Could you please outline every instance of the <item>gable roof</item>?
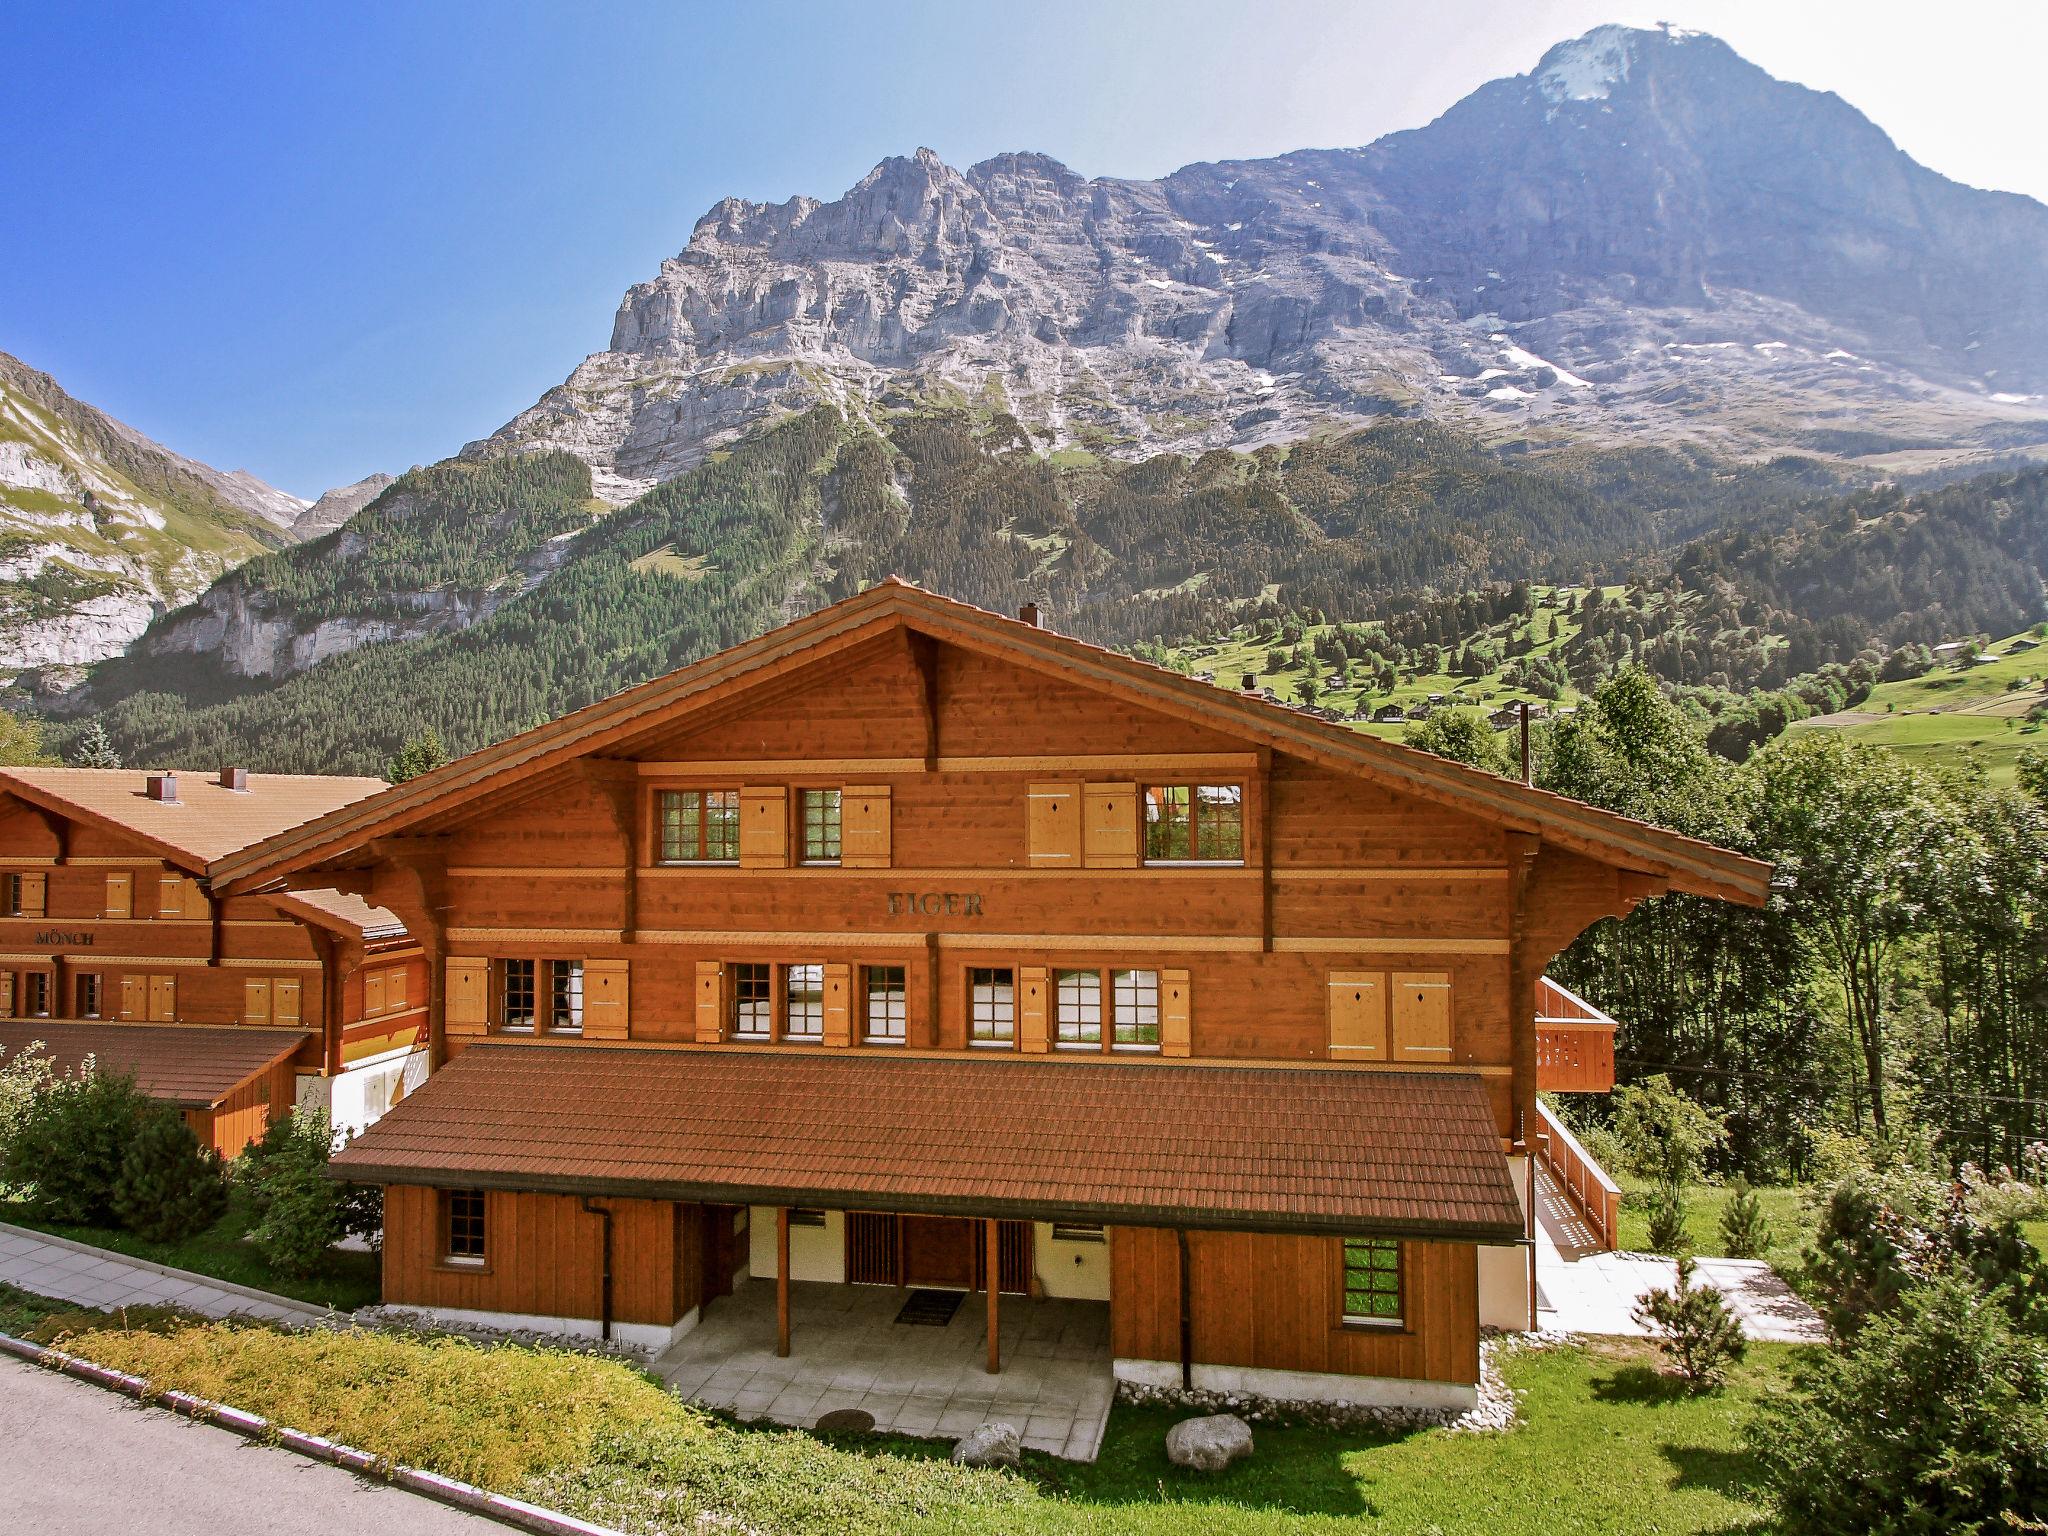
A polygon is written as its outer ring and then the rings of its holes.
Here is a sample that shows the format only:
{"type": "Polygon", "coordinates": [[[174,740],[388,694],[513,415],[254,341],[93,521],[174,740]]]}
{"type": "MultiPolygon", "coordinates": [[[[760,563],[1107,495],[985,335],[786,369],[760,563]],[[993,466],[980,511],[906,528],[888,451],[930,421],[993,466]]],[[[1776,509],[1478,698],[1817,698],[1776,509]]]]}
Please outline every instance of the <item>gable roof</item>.
{"type": "MultiPolygon", "coordinates": [[[[245,792],[224,787],[217,774],[177,769],[177,801],[152,800],[146,786],[151,775],[140,770],[0,766],[0,791],[47,811],[134,839],[169,863],[202,873],[214,861],[323,814],[367,799],[388,787],[383,779],[351,776],[249,774],[245,792]]],[[[299,892],[293,896],[304,908],[293,913],[323,926],[376,937],[404,931],[396,915],[338,892],[299,892]]]]}
{"type": "Polygon", "coordinates": [[[1545,839],[1620,868],[1663,877],[1676,889],[1760,906],[1767,895],[1770,866],[1692,838],[1301,713],[1287,706],[1215,687],[1133,658],[891,579],[739,645],[471,754],[365,800],[338,809],[216,860],[211,874],[218,885],[246,889],[349,851],[373,836],[392,835],[489,794],[493,789],[617,747],[659,723],[672,728],[694,712],[811,661],[901,628],[1080,683],[1143,708],[1176,716],[1340,772],[1373,778],[1407,792],[1545,839]]]}

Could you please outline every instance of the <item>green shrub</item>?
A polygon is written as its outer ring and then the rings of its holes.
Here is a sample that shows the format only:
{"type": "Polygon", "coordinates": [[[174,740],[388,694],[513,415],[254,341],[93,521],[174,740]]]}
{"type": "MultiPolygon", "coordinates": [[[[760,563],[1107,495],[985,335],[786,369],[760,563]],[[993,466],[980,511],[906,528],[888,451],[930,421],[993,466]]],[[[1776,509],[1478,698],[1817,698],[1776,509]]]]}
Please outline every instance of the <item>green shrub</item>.
{"type": "Polygon", "coordinates": [[[0,1067],[0,1155],[4,1155],[4,1148],[38,1096],[44,1092],[56,1077],[54,1065],[39,1041],[31,1041],[0,1067]]]}
{"type": "Polygon", "coordinates": [[[1725,1117],[1673,1088],[1669,1078],[1660,1074],[1614,1089],[1614,1131],[1627,1153],[1629,1170],[1641,1177],[1676,1186],[1699,1181],[1708,1154],[1726,1141],[1725,1117]]]}
{"type": "Polygon", "coordinates": [[[1744,1178],[1738,1177],[1733,1183],[1720,1217],[1720,1232],[1723,1251],[1728,1257],[1748,1259],[1760,1258],[1770,1247],[1774,1234],[1764,1215],[1762,1203],[1744,1178]]]}
{"type": "Polygon", "coordinates": [[[324,1170],[336,1143],[326,1111],[295,1110],[290,1114],[272,1119],[263,1138],[246,1150],[235,1171],[260,1216],[249,1236],[268,1262],[286,1275],[310,1275],[334,1244],[349,1235],[373,1237],[381,1230],[381,1190],[344,1185],[328,1178],[324,1170]]]}
{"type": "Polygon", "coordinates": [[[30,1211],[41,1220],[78,1225],[105,1225],[114,1222],[113,1192],[129,1146],[151,1102],[138,1091],[131,1077],[92,1074],[51,1080],[31,1098],[0,1152],[0,1182],[22,1191],[30,1211]]]}
{"type": "Polygon", "coordinates": [[[1718,1389],[1725,1381],[1729,1367],[1743,1358],[1748,1345],[1740,1323],[1716,1286],[1694,1284],[1695,1262],[1689,1254],[1679,1256],[1675,1289],[1655,1290],[1642,1297],[1633,1312],[1637,1321],[1651,1330],[1689,1393],[1698,1394],[1718,1389]]]}
{"type": "Polygon", "coordinates": [[[1686,1228],[1688,1210],[1684,1200],[1682,1185],[1671,1182],[1660,1182],[1649,1194],[1648,1240],[1652,1251],[1679,1256],[1690,1248],[1690,1241],[1686,1228]]]}
{"type": "Polygon", "coordinates": [[[1873,1316],[1850,1345],[1819,1356],[1798,1372],[1796,1393],[1767,1402],[1747,1433],[1777,1504],[1784,1536],[1880,1536],[2037,1530],[2048,1501],[2048,1345],[2015,1329],[2003,1308],[1985,1306],[1983,1292],[1963,1278],[1946,1278],[1908,1290],[1891,1313],[1873,1316]]]}
{"type": "Polygon", "coordinates": [[[218,1152],[201,1143],[175,1107],[156,1103],[143,1115],[128,1146],[112,1192],[112,1208],[124,1226],[150,1242],[177,1243],[211,1226],[225,1212],[228,1196],[226,1178],[218,1152]]]}

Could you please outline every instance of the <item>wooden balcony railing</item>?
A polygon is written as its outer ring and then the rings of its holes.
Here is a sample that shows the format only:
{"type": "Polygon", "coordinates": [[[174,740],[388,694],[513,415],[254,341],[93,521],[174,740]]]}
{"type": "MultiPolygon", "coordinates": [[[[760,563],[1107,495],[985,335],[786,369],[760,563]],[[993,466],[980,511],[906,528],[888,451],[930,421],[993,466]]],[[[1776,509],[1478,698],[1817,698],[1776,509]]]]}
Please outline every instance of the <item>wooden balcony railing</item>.
{"type": "Polygon", "coordinates": [[[1617,1245],[1621,1193],[1619,1187],[1591,1157],[1552,1111],[1539,1100],[1537,1104],[1538,1127],[1534,1140],[1535,1155],[1577,1207],[1605,1250],[1612,1251],[1617,1245]]]}
{"type": "Polygon", "coordinates": [[[1539,1092],[1610,1092],[1615,1084],[1615,1021],[1545,976],[1538,985],[1537,1048],[1537,1087],[1539,1092]]]}

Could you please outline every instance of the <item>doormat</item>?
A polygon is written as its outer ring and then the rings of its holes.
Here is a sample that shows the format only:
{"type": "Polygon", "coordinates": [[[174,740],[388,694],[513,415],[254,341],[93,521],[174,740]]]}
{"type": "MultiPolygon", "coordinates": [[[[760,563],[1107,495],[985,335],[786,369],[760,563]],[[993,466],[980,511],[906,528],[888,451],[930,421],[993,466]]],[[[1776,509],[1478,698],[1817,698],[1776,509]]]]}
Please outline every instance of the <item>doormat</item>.
{"type": "Polygon", "coordinates": [[[948,1325],[960,1306],[964,1292],[918,1289],[911,1292],[895,1319],[896,1324],[943,1327],[948,1325]]]}

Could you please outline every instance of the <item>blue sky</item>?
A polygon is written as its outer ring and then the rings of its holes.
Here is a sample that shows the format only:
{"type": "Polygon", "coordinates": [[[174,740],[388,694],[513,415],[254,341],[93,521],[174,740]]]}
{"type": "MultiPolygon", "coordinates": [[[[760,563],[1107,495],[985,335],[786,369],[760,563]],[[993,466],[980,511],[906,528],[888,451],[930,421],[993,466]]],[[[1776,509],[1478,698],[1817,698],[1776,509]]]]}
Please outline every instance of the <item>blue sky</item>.
{"type": "MultiPolygon", "coordinates": [[[[439,458],[500,425],[607,341],[617,299],[683,244],[695,219],[720,197],[836,196],[884,156],[927,145],[960,166],[1005,149],[1043,149],[1085,174],[1155,176],[1192,161],[1358,142],[1427,121],[1487,78],[1527,71],[1550,43],[1630,14],[1594,0],[1218,4],[1208,0],[1070,3],[650,4],[96,4],[14,7],[5,28],[10,96],[0,137],[0,348],[53,373],[66,388],[181,451],[225,468],[245,467],[297,494],[439,458]]],[[[1921,160],[1958,179],[2048,197],[2048,152],[2035,120],[2048,5],[1948,0],[1940,7],[1774,0],[1664,0],[1663,18],[1715,32],[1770,71],[1847,97],[1921,160]]]]}

